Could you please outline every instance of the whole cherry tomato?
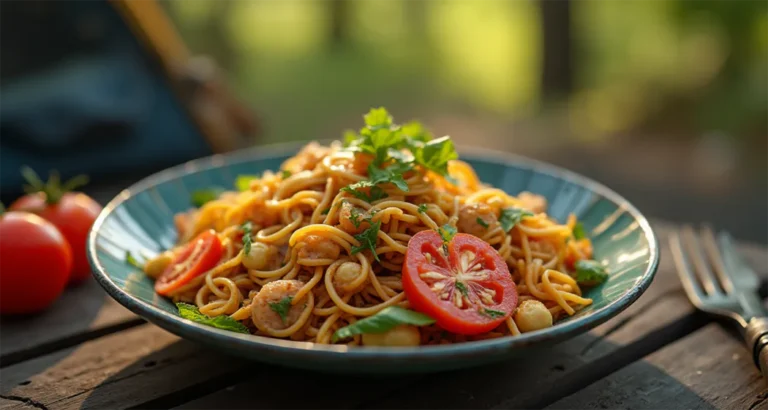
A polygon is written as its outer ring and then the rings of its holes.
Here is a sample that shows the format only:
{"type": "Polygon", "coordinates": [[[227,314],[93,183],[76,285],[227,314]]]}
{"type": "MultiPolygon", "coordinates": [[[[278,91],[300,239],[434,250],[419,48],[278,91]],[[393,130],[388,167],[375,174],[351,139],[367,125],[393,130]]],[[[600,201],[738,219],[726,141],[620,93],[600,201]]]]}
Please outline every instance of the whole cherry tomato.
{"type": "Polygon", "coordinates": [[[426,230],[415,234],[409,242],[403,267],[403,289],[412,308],[435,319],[438,326],[452,333],[470,335],[488,332],[499,325],[515,311],[518,298],[516,287],[505,262],[494,248],[478,237],[461,233],[457,234],[446,245],[436,231],[426,230]]]}
{"type": "Polygon", "coordinates": [[[73,261],[70,247],[64,237],[53,224],[34,214],[23,212],[8,212],[0,214],[0,314],[22,314],[38,312],[52,304],[62,292],[68,281],[73,261]]]}
{"type": "Polygon", "coordinates": [[[79,282],[90,276],[91,272],[86,253],[86,243],[90,229],[102,208],[98,203],[85,194],[77,192],[66,192],[85,183],[84,177],[76,177],[62,186],[54,173],[47,183],[43,183],[31,169],[26,168],[22,171],[29,184],[29,193],[12,203],[8,209],[15,211],[24,211],[34,213],[51,222],[62,234],[71,247],[73,255],[73,268],[70,278],[70,282],[79,282]]]}

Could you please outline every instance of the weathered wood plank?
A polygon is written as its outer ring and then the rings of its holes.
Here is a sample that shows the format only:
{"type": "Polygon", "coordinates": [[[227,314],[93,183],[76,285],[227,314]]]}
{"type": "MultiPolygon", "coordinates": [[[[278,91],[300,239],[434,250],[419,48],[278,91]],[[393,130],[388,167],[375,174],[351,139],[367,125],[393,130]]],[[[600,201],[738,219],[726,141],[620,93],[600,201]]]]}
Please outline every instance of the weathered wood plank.
{"type": "Polygon", "coordinates": [[[635,409],[688,408],[752,409],[760,405],[766,406],[765,400],[768,395],[765,382],[752,361],[751,356],[740,339],[725,331],[720,324],[712,323],[704,328],[650,355],[645,359],[632,364],[570,396],[566,397],[550,406],[551,409],[568,409],[629,408],[635,409]]]}
{"type": "Polygon", "coordinates": [[[118,331],[144,323],[141,319],[109,297],[94,279],[89,278],[85,283],[67,288],[60,298],[46,311],[36,315],[17,317],[3,317],[0,321],[0,366],[4,367],[44,354],[74,345],[111,332],[118,331]]]}

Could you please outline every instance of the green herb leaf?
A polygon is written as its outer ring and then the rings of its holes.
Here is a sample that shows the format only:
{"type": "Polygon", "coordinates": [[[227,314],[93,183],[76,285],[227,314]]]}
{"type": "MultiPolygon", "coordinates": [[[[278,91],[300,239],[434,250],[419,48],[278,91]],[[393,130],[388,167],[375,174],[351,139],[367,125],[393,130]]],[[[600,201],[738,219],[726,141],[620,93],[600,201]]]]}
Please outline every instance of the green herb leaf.
{"type": "Polygon", "coordinates": [[[350,211],[350,220],[354,226],[355,228],[359,228],[360,225],[362,221],[360,219],[361,215],[359,212],[358,208],[354,207],[352,207],[350,211]]]}
{"type": "Polygon", "coordinates": [[[241,227],[243,231],[243,235],[242,239],[244,254],[246,255],[250,253],[252,244],[252,224],[250,221],[246,221],[241,227]]]}
{"type": "Polygon", "coordinates": [[[493,318],[497,318],[506,316],[506,313],[505,313],[501,311],[484,308],[480,311],[480,313],[490,317],[493,318]]]}
{"type": "Polygon", "coordinates": [[[330,212],[331,208],[331,207],[324,209],[321,213],[322,215],[326,215],[330,212]]]}
{"type": "Polygon", "coordinates": [[[237,175],[235,182],[235,186],[237,190],[242,192],[250,190],[250,185],[252,180],[260,178],[260,175],[237,175]]]}
{"type": "Polygon", "coordinates": [[[143,269],[143,264],[139,262],[138,261],[131,253],[130,251],[126,251],[125,258],[126,262],[131,265],[139,269],[143,269]]]}
{"type": "Polygon", "coordinates": [[[282,172],[281,170],[281,175],[283,179],[286,179],[292,176],[292,172],[287,170],[283,170],[282,172]]]}
{"type": "Polygon", "coordinates": [[[353,255],[365,250],[371,250],[374,257],[377,261],[379,260],[378,256],[375,251],[377,238],[381,223],[381,221],[377,221],[375,222],[371,222],[370,227],[365,230],[361,233],[354,236],[354,238],[360,242],[360,246],[353,246],[351,252],[353,255]]]}
{"type": "Polygon", "coordinates": [[[518,223],[525,217],[530,217],[535,215],[527,210],[519,208],[505,208],[501,210],[501,215],[499,219],[502,229],[506,232],[508,232],[518,223]]]}
{"type": "Polygon", "coordinates": [[[483,220],[482,218],[478,217],[477,216],[476,221],[477,223],[483,227],[487,229],[489,227],[488,223],[483,220]]]}
{"type": "Polygon", "coordinates": [[[438,229],[438,232],[445,243],[450,242],[457,232],[457,228],[449,224],[444,225],[438,229]]]}
{"type": "Polygon", "coordinates": [[[287,324],[288,315],[291,305],[293,298],[292,296],[286,296],[278,302],[269,302],[268,304],[271,310],[272,310],[278,314],[284,324],[287,324]]]}
{"type": "Polygon", "coordinates": [[[372,165],[374,164],[369,165],[368,170],[371,185],[376,185],[384,183],[392,183],[399,189],[404,192],[408,192],[409,188],[403,177],[403,173],[408,171],[412,168],[407,164],[397,162],[383,169],[378,168],[372,165]]]}
{"type": "Polygon", "coordinates": [[[458,155],[452,142],[449,137],[443,137],[428,142],[417,149],[414,155],[416,163],[443,176],[448,175],[447,165],[450,160],[458,159],[458,155]]]}
{"type": "Polygon", "coordinates": [[[572,232],[574,239],[579,240],[585,238],[586,238],[586,234],[585,229],[582,223],[581,222],[577,222],[574,226],[572,232]]]}
{"type": "Polygon", "coordinates": [[[193,191],[191,194],[191,202],[193,206],[198,207],[202,207],[206,203],[217,199],[224,191],[222,188],[216,187],[206,189],[193,191]]]}
{"type": "Polygon", "coordinates": [[[606,269],[600,262],[593,260],[580,260],[575,263],[576,275],[576,280],[580,285],[589,287],[598,285],[604,282],[608,279],[608,274],[606,269]]]}
{"type": "Polygon", "coordinates": [[[458,289],[462,295],[467,296],[468,296],[468,290],[463,282],[458,282],[458,280],[455,284],[456,289],[458,289]]]}
{"type": "Polygon", "coordinates": [[[249,332],[246,326],[227,315],[223,315],[215,317],[210,317],[201,313],[196,306],[185,303],[176,303],[180,317],[205,325],[225,330],[248,334],[249,332]]]}
{"type": "Polygon", "coordinates": [[[388,195],[381,188],[377,186],[373,186],[369,181],[360,181],[360,182],[341,188],[341,191],[347,192],[362,200],[370,203],[387,197],[388,195]],[[368,193],[358,190],[361,188],[370,188],[368,193]]]}
{"type": "Polygon", "coordinates": [[[412,143],[417,142],[425,143],[433,139],[432,134],[419,122],[415,121],[411,121],[401,127],[402,135],[412,143]]]}
{"type": "Polygon", "coordinates": [[[420,204],[418,208],[418,212],[421,213],[426,213],[428,208],[427,204],[420,204]]]}
{"type": "Polygon", "coordinates": [[[413,311],[396,306],[390,306],[371,316],[339,329],[332,335],[332,342],[334,343],[339,340],[344,339],[360,334],[367,334],[384,333],[399,325],[403,325],[424,326],[433,324],[435,320],[425,314],[413,311]]]}

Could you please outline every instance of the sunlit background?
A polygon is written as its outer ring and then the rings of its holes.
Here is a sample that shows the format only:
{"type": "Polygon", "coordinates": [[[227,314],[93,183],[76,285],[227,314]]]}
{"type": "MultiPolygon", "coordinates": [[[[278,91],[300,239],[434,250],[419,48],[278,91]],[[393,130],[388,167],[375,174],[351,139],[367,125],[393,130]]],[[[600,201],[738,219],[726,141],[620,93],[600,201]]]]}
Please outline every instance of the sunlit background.
{"type": "MultiPolygon", "coordinates": [[[[744,239],[768,243],[768,1],[660,0],[547,1],[527,0],[381,0],[357,1],[235,0],[167,0],[159,1],[192,55],[211,57],[227,85],[258,119],[262,130],[248,141],[252,144],[335,138],[345,129],[359,127],[362,113],[374,106],[386,106],[399,120],[420,119],[437,134],[450,135],[461,145],[477,145],[548,161],[590,176],[621,193],[651,217],[677,221],[708,221],[744,239]]],[[[2,37],[2,69],[8,74],[15,57],[51,42],[53,35],[38,35],[30,28],[26,33],[2,37]],[[5,45],[15,38],[16,48],[5,45]]],[[[159,139],[141,151],[165,148],[159,139]]],[[[9,91],[8,75],[2,75],[0,90],[9,91]]],[[[126,183],[146,175],[146,169],[126,179],[126,183]]],[[[68,8],[75,9],[91,2],[75,2],[68,8]]],[[[91,23],[83,33],[99,31],[91,23]]],[[[49,27],[26,22],[22,27],[49,27]]],[[[177,152],[186,146],[172,144],[177,152]]]]}

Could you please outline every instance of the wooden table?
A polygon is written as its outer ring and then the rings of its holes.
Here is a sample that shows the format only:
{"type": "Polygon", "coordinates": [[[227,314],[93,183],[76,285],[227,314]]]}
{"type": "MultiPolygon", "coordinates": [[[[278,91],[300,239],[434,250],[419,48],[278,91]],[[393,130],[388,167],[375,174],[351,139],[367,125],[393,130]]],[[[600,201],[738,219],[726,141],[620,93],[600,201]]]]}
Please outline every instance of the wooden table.
{"type": "MultiPolygon", "coordinates": [[[[69,290],[46,314],[14,320],[4,318],[0,326],[0,409],[117,408],[317,408],[621,408],[642,409],[675,408],[768,409],[768,386],[759,374],[739,336],[731,329],[695,311],[683,294],[667,250],[667,237],[672,225],[654,223],[662,245],[662,260],[656,280],[647,292],[628,310],[588,333],[558,345],[545,354],[478,368],[437,374],[374,378],[319,374],[246,361],[215,352],[179,338],[141,320],[108,297],[93,280],[69,290]]],[[[768,277],[768,248],[741,244],[744,254],[761,275],[768,277]]]]}

